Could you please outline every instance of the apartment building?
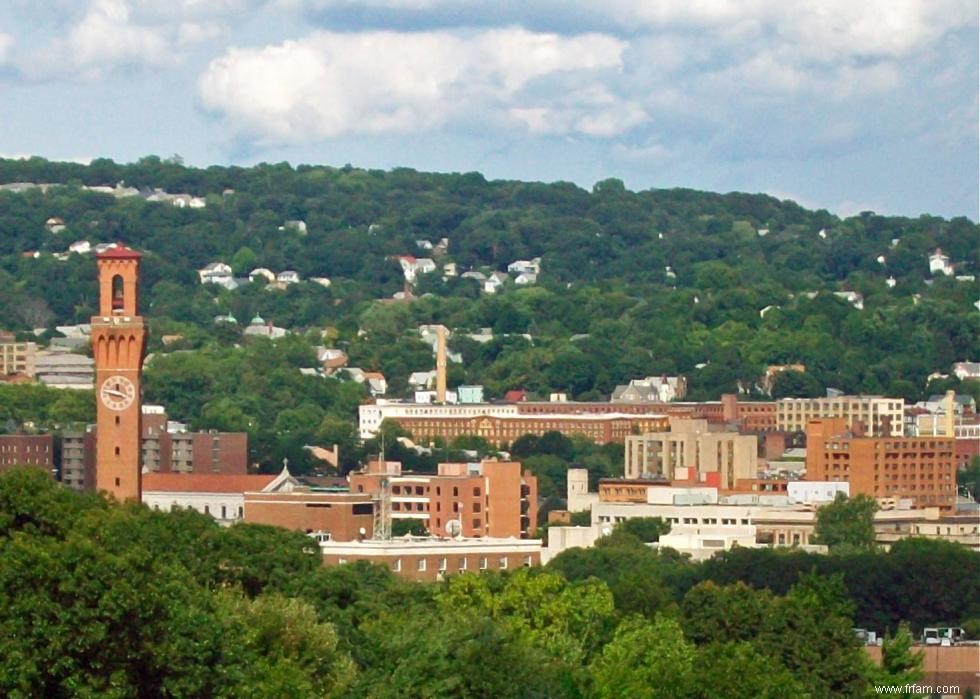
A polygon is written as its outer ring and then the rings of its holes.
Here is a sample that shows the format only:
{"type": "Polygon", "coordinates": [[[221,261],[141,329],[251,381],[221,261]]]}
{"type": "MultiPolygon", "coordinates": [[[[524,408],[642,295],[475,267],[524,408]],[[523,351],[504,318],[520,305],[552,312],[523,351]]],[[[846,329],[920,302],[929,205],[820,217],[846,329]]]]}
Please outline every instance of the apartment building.
{"type": "Polygon", "coordinates": [[[807,480],[828,481],[845,481],[849,483],[851,495],[862,494],[879,499],[910,500],[915,508],[938,507],[947,511],[955,507],[956,491],[955,439],[951,437],[912,437],[896,436],[868,437],[850,430],[845,418],[810,420],[807,427],[807,480]]]}
{"type": "Polygon", "coordinates": [[[13,333],[5,332],[0,332],[0,376],[15,374],[22,374],[29,377],[35,377],[36,365],[37,344],[33,342],[17,341],[13,333]]]}
{"type": "Polygon", "coordinates": [[[351,493],[368,493],[378,496],[384,495],[390,506],[390,519],[418,521],[433,535],[442,536],[528,538],[533,535],[537,519],[537,479],[529,472],[523,471],[519,462],[484,461],[480,463],[439,463],[437,474],[403,473],[399,462],[371,462],[364,471],[349,475],[351,493]]]}
{"type": "Polygon", "coordinates": [[[737,433],[710,431],[706,420],[671,419],[669,431],[661,431],[626,437],[625,460],[625,478],[662,478],[668,481],[679,480],[705,482],[723,489],[734,489],[737,480],[755,478],[758,471],[758,443],[755,435],[741,435],[737,433]]]}
{"type": "Polygon", "coordinates": [[[776,401],[776,429],[783,432],[805,432],[809,421],[814,419],[831,418],[844,419],[848,428],[858,425],[862,426],[862,431],[875,435],[903,436],[904,408],[904,399],[875,396],[838,396],[823,398],[787,398],[776,401]]]}
{"type": "Polygon", "coordinates": [[[78,492],[84,492],[94,489],[95,483],[95,432],[92,428],[85,430],[72,430],[64,431],[61,436],[61,461],[60,468],[61,482],[66,486],[78,492]]]}

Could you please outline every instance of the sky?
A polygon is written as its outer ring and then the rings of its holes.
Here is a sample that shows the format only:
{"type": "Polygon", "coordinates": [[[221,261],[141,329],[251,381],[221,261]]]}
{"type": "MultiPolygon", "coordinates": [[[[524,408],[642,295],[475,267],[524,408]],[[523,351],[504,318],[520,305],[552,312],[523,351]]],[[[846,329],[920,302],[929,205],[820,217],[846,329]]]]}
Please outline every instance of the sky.
{"type": "Polygon", "coordinates": [[[867,210],[885,214],[980,217],[978,9],[977,0],[249,0],[3,0],[0,4],[0,156],[86,161],[97,156],[130,163],[146,155],[180,155],[190,166],[282,162],[481,173],[491,179],[571,181],[586,188],[607,177],[621,178],[630,189],[688,187],[713,191],[763,192],[846,216],[867,210]]]}

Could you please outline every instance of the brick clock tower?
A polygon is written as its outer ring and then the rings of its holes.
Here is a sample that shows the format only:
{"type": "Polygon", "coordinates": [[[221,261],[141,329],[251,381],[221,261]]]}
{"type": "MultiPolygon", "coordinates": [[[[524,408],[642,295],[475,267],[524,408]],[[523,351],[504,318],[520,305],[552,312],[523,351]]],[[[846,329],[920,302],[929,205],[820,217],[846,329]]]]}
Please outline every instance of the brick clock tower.
{"type": "Polygon", "coordinates": [[[119,500],[141,501],[141,375],[146,346],[147,332],[142,317],[138,315],[138,291],[141,254],[121,244],[97,255],[99,282],[99,314],[91,319],[91,335],[96,371],[95,387],[97,410],[96,489],[113,495],[119,500]]]}

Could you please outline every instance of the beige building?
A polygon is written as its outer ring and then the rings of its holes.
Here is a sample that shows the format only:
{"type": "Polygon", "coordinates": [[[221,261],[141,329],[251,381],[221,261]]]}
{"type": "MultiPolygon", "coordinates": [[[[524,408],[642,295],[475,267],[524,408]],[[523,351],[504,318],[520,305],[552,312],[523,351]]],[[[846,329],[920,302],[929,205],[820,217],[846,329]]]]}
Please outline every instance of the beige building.
{"type": "Polygon", "coordinates": [[[35,342],[24,342],[16,341],[12,333],[0,332],[0,376],[15,374],[22,374],[34,378],[37,347],[35,342]]]}
{"type": "Polygon", "coordinates": [[[702,482],[724,489],[734,488],[737,479],[756,478],[758,469],[757,438],[753,435],[709,431],[707,420],[699,419],[694,420],[672,418],[670,432],[654,432],[626,438],[625,459],[625,477],[635,479],[661,476],[671,481],[678,480],[702,482]]]}
{"type": "Polygon", "coordinates": [[[504,570],[541,565],[542,540],[509,538],[467,538],[399,537],[388,540],[372,540],[341,542],[327,539],[319,541],[324,564],[329,566],[342,565],[362,560],[387,566],[397,575],[414,581],[438,581],[448,575],[459,573],[504,570]]]}
{"type": "Polygon", "coordinates": [[[840,396],[823,398],[784,398],[776,401],[776,430],[786,432],[805,432],[808,421],[812,419],[833,418],[843,418],[849,427],[859,422],[864,428],[864,432],[878,436],[902,436],[904,419],[904,399],[875,396],[840,396]]]}

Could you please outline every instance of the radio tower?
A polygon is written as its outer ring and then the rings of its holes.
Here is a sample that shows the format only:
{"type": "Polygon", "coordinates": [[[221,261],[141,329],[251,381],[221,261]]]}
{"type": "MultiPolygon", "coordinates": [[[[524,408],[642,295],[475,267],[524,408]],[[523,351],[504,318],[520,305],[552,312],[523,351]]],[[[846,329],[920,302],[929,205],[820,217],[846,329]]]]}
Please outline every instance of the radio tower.
{"type": "Polygon", "coordinates": [[[381,449],[379,455],[379,465],[381,474],[379,491],[373,500],[374,504],[374,540],[391,540],[391,511],[390,486],[384,452],[384,432],[381,436],[381,449]]]}

